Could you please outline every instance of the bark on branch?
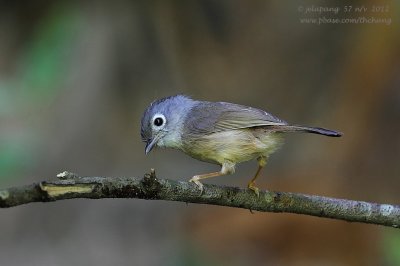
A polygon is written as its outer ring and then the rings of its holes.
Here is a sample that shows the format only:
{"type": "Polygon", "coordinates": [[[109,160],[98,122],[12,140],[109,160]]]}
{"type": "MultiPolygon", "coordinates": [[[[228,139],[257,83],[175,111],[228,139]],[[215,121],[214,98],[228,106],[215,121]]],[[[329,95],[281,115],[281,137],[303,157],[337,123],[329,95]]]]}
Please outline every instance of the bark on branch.
{"type": "Polygon", "coordinates": [[[202,194],[196,185],[183,181],[177,181],[157,178],[153,169],[150,174],[146,174],[144,178],[126,177],[80,177],[67,171],[57,175],[58,179],[17,187],[0,190],[0,208],[6,208],[34,202],[47,202],[67,199],[80,198],[100,199],[105,198],[134,198],[152,200],[164,200],[216,205],[240,208],[266,212],[282,212],[302,214],[355,222],[368,223],[400,228],[400,205],[381,204],[301,194],[285,192],[261,191],[258,198],[253,191],[232,187],[226,187],[204,184],[204,190],[202,194]]]}

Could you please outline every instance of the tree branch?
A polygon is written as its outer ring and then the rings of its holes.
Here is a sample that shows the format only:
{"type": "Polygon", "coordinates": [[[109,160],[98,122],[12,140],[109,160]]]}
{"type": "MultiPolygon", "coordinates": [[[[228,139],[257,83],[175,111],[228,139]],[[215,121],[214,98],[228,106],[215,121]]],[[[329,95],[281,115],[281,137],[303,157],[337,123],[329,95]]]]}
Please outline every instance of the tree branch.
{"type": "Polygon", "coordinates": [[[121,177],[117,178],[105,177],[80,177],[67,171],[57,175],[58,180],[45,181],[29,185],[0,190],[0,208],[6,208],[34,202],[46,202],[77,198],[88,198],[92,199],[109,198],[134,198],[152,200],[165,200],[226,206],[266,212],[282,212],[302,214],[348,221],[375,224],[400,228],[400,206],[332,198],[294,193],[269,191],[261,192],[258,198],[252,190],[230,187],[226,187],[204,184],[204,190],[202,194],[196,185],[187,182],[156,178],[154,170],[147,174],[142,179],[121,177]]]}

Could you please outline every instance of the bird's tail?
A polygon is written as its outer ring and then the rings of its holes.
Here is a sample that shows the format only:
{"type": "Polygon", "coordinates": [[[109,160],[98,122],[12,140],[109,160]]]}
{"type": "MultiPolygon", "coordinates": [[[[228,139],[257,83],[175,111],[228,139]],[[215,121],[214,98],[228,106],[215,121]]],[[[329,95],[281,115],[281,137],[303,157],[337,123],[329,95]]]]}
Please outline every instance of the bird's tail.
{"type": "Polygon", "coordinates": [[[285,125],[283,126],[279,126],[279,129],[276,131],[287,132],[304,132],[318,134],[333,137],[341,137],[343,134],[340,132],[328,129],[316,127],[312,127],[295,125],[285,125]]]}

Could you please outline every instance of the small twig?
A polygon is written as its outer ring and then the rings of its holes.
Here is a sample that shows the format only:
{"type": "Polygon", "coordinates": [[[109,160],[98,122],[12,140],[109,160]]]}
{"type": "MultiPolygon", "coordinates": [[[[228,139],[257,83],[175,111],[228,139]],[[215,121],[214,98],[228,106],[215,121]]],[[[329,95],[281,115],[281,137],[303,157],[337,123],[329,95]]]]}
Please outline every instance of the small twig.
{"type": "Polygon", "coordinates": [[[153,168],[150,174],[146,174],[142,179],[131,177],[121,177],[117,178],[107,177],[83,177],[67,172],[57,175],[58,180],[45,181],[34,184],[0,190],[0,208],[6,208],[34,202],[46,202],[77,198],[99,199],[104,198],[134,198],[152,200],[163,200],[216,205],[248,209],[254,211],[295,213],[355,222],[375,224],[400,228],[400,205],[381,204],[301,194],[285,192],[263,191],[258,198],[252,190],[204,184],[203,194],[194,184],[183,181],[177,181],[157,178],[153,168]]]}

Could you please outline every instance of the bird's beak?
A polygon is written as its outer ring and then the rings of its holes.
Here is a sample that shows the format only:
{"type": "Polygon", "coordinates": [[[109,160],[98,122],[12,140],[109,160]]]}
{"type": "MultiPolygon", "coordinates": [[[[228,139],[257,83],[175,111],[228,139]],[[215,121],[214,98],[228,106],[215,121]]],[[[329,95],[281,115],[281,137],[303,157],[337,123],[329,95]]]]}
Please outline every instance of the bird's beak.
{"type": "Polygon", "coordinates": [[[159,133],[158,135],[157,135],[152,139],[151,139],[146,142],[145,150],[145,154],[148,154],[156,145],[161,136],[160,135],[159,133]]]}

